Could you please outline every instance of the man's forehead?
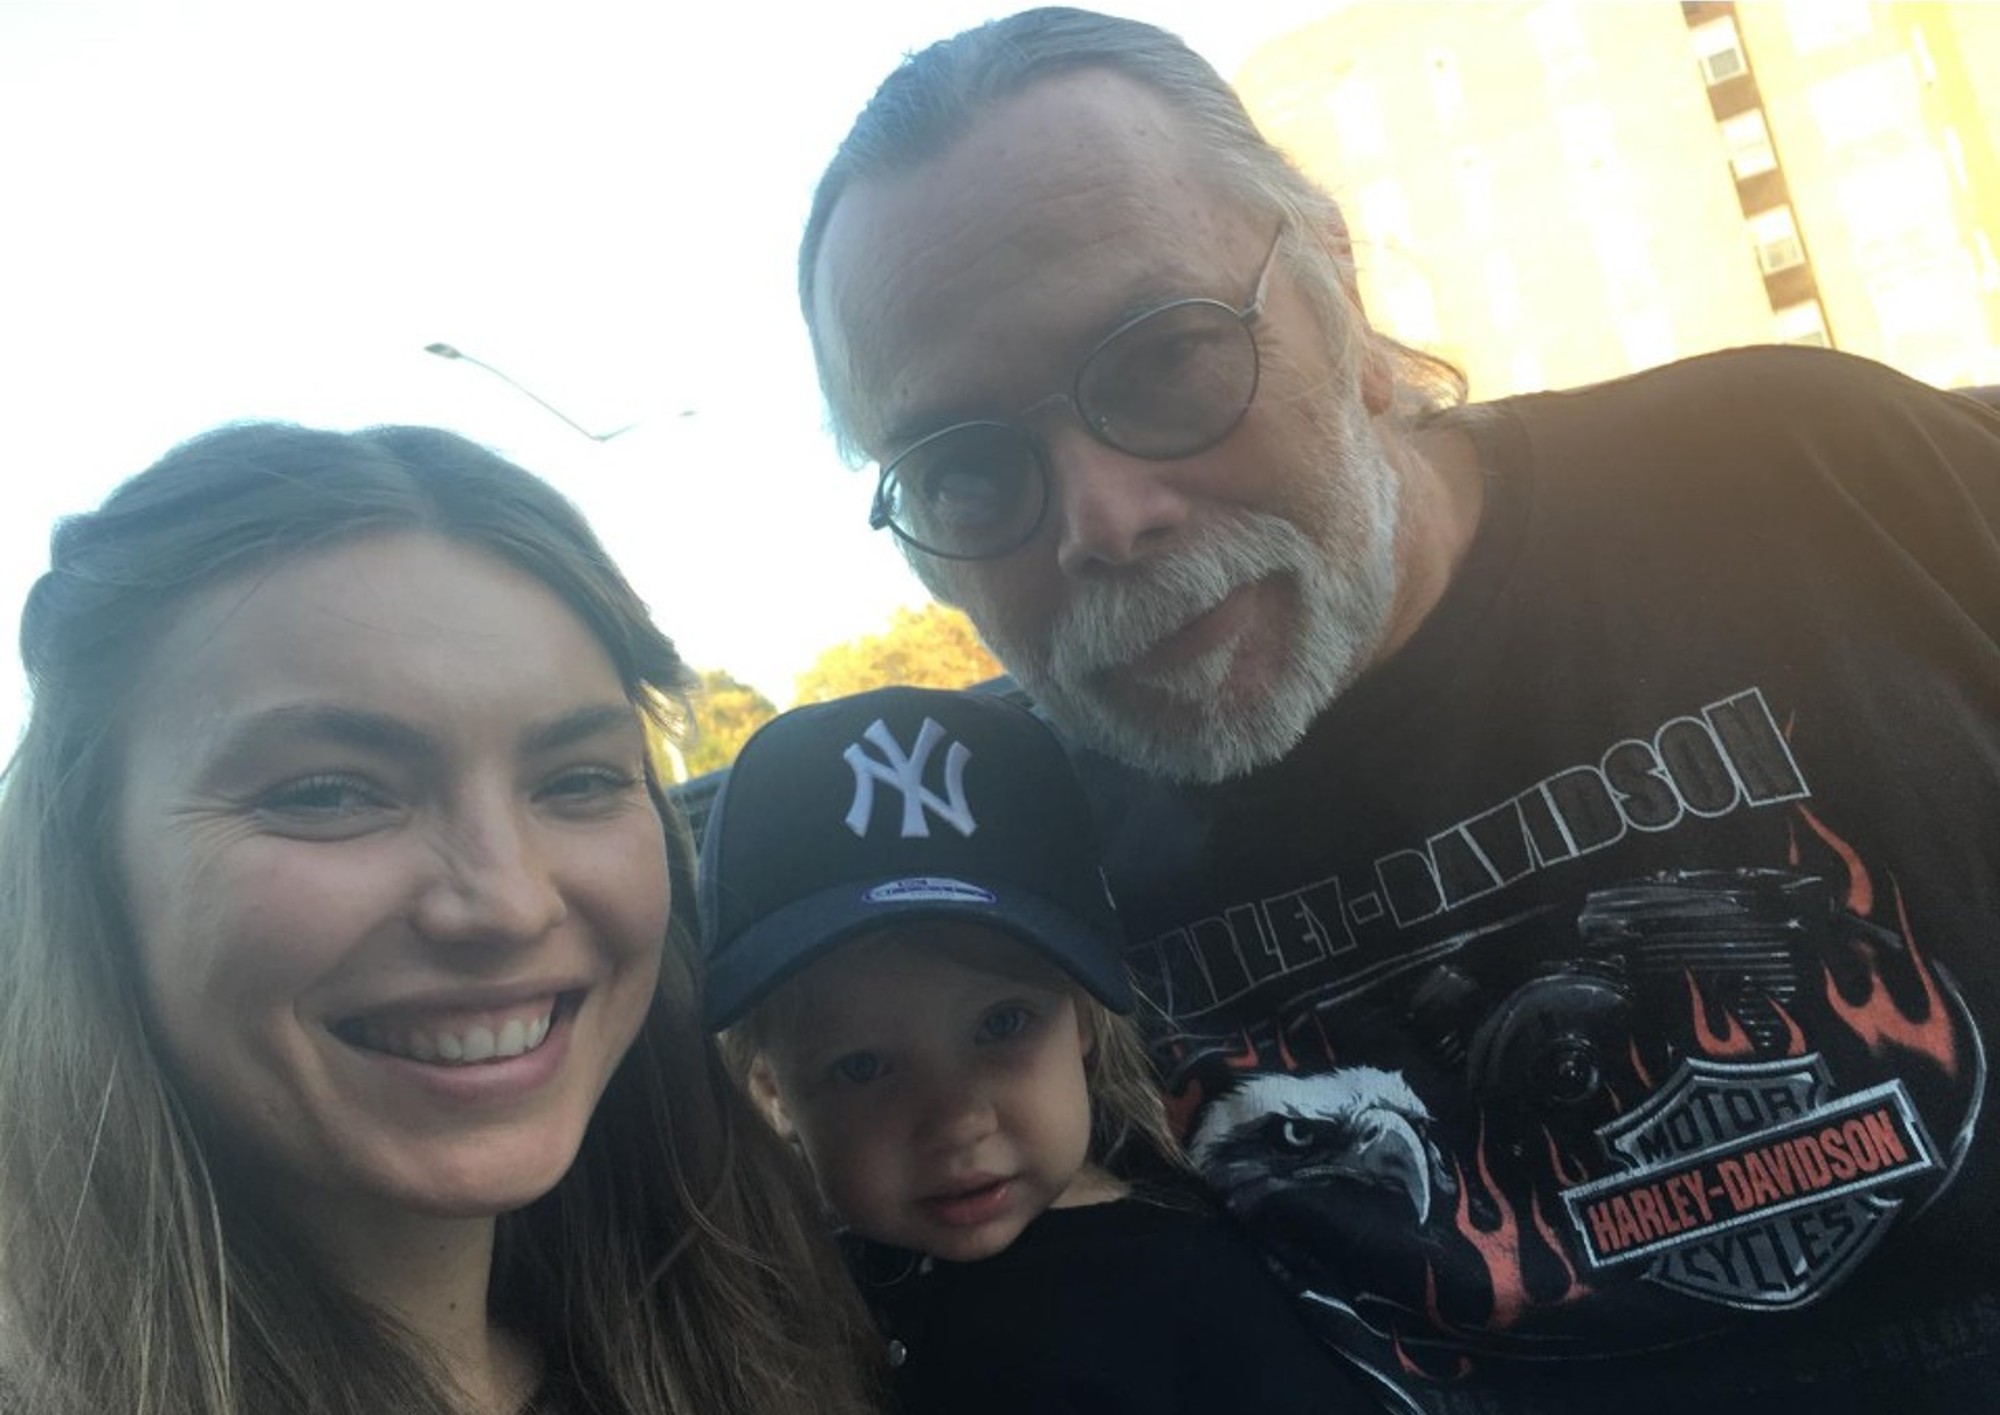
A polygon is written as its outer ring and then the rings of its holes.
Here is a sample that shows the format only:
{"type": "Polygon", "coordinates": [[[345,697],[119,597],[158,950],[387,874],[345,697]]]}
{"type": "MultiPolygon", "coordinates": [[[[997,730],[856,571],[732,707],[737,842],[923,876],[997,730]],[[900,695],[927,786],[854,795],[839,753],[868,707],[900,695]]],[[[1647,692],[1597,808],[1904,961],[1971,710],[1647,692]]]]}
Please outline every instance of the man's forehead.
{"type": "Polygon", "coordinates": [[[1151,91],[1115,75],[1088,70],[1044,81],[995,107],[958,143],[905,175],[856,183],[835,207],[820,254],[816,302],[824,352],[845,395],[847,420],[862,443],[877,449],[906,422],[952,411],[952,401],[1043,397],[1051,371],[1040,364],[1101,332],[1106,321],[1210,279],[1221,232],[1240,223],[1197,170],[1178,119],[1151,91]]]}

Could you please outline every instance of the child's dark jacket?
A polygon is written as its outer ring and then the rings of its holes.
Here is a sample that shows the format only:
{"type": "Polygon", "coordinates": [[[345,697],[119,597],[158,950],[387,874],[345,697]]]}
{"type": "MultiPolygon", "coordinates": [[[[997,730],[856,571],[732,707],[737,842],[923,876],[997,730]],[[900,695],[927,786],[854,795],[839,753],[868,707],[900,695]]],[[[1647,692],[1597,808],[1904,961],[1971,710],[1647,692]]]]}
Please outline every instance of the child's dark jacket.
{"type": "Polygon", "coordinates": [[[897,1355],[896,1391],[902,1415],[1241,1415],[1330,1415],[1378,1408],[1358,1378],[1310,1334],[1260,1260],[1228,1221],[1212,1214],[1133,1198],[1099,1205],[1050,1210],[999,1256],[973,1263],[930,1261],[908,1251],[860,1240],[849,1248],[857,1276],[897,1355]]]}

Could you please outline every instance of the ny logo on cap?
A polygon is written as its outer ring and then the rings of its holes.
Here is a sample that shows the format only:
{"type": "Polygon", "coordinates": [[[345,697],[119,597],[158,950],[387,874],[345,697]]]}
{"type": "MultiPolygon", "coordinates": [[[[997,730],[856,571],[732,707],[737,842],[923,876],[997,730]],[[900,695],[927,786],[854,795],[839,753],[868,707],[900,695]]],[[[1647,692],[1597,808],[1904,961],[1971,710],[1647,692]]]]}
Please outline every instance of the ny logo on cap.
{"type": "Polygon", "coordinates": [[[882,720],[877,719],[862,735],[882,753],[880,760],[869,755],[858,741],[847,747],[843,755],[855,776],[855,793],[844,823],[858,837],[866,837],[873,811],[875,782],[880,781],[903,793],[902,838],[929,838],[927,810],[968,837],[978,828],[964,793],[963,775],[973,752],[961,742],[951,741],[944,763],[945,795],[941,797],[926,787],[923,780],[931,754],[946,737],[943,729],[927,716],[920,729],[914,751],[906,754],[882,720]]]}

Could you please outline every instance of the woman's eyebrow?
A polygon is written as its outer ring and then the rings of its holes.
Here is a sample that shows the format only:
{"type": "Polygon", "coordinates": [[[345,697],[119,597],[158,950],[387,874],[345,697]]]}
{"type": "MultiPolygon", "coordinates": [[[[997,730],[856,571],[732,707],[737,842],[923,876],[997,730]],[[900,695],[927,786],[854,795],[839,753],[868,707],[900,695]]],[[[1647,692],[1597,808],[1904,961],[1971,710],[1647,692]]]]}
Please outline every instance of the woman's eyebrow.
{"type": "Polygon", "coordinates": [[[593,704],[564,714],[550,721],[532,727],[522,736],[522,748],[529,753],[541,753],[560,749],[608,733],[630,729],[640,731],[638,710],[631,704],[621,701],[615,704],[593,704]]]}
{"type": "Polygon", "coordinates": [[[284,705],[256,712],[239,722],[224,736],[217,758],[226,758],[285,739],[310,739],[389,755],[418,756],[437,751],[437,741],[425,731],[388,714],[337,705],[308,703],[284,705]]]}
{"type": "MultiPolygon", "coordinates": [[[[221,762],[285,741],[309,740],[408,759],[443,755],[443,744],[429,732],[393,715],[336,704],[304,703],[282,705],[254,713],[232,726],[214,755],[221,762]]],[[[637,709],[621,700],[617,703],[590,704],[526,729],[520,741],[524,753],[543,753],[628,727],[638,732],[637,709]]]]}

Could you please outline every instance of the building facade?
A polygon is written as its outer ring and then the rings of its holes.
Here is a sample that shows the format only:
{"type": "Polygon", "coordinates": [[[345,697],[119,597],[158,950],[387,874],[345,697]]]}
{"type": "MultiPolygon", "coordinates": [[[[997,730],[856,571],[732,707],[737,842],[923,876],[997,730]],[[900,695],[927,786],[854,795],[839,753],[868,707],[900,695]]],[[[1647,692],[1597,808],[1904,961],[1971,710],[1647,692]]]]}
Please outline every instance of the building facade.
{"type": "Polygon", "coordinates": [[[1476,398],[1595,381],[1709,349],[1762,341],[1826,344],[1875,358],[1944,387],[2000,381],[2000,83],[1978,80],[2000,72],[2000,5],[1842,0],[1639,0],[1622,4],[1543,0],[1533,3],[1352,3],[1252,54],[1237,83],[1265,130],[1344,202],[1370,316],[1395,336],[1448,357],[1468,371],[1476,398]]]}

